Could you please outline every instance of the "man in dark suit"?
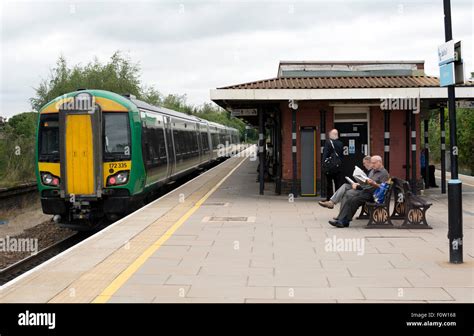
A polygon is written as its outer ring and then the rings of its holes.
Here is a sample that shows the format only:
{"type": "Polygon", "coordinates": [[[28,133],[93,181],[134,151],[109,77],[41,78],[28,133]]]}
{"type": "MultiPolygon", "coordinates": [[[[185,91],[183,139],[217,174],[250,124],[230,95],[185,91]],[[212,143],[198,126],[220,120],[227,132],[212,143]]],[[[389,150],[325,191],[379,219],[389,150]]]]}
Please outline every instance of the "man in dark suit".
{"type": "MultiPolygon", "coordinates": [[[[326,142],[323,151],[323,161],[324,161],[331,156],[334,155],[338,156],[342,163],[343,157],[343,144],[338,138],[338,133],[337,129],[332,129],[329,133],[329,138],[326,142]]],[[[329,201],[331,196],[333,195],[333,190],[334,190],[338,190],[344,183],[344,177],[342,171],[342,165],[339,169],[331,172],[325,172],[326,180],[326,201],[329,201]],[[333,188],[333,181],[334,183],[334,189],[333,188]]]]}

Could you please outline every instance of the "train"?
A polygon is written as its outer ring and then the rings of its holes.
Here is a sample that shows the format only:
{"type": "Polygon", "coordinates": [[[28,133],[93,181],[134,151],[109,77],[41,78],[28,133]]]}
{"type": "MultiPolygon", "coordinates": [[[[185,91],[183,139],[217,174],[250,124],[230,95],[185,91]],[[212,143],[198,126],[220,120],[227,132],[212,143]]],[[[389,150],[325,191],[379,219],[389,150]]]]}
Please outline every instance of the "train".
{"type": "Polygon", "coordinates": [[[103,90],[79,90],[58,97],[41,108],[38,121],[36,155],[36,175],[43,213],[54,215],[54,219],[63,226],[79,230],[88,229],[99,219],[104,218],[114,220],[144,205],[160,188],[237,152],[240,142],[240,132],[236,129],[162,107],[151,105],[131,95],[123,95],[103,90]]]}

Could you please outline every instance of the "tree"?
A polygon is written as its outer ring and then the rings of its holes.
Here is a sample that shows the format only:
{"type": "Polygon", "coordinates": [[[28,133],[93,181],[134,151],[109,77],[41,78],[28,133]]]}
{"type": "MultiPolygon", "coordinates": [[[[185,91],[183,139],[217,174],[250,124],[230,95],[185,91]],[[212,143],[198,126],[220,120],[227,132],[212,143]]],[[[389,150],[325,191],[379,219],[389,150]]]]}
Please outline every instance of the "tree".
{"type": "Polygon", "coordinates": [[[168,96],[164,97],[164,98],[161,104],[164,107],[184,113],[191,115],[195,112],[195,108],[194,107],[187,104],[186,100],[186,96],[185,94],[181,95],[175,94],[169,94],[168,96]]]}
{"type": "MultiPolygon", "coordinates": [[[[457,108],[456,113],[458,137],[458,141],[459,155],[458,160],[461,173],[474,174],[474,146],[472,145],[474,142],[474,109],[469,109],[457,108]]],[[[440,163],[440,127],[439,112],[435,110],[431,115],[429,123],[429,129],[430,161],[436,163],[440,163]]],[[[449,114],[447,109],[445,109],[446,135],[446,142],[447,154],[449,151],[449,114]]]]}
{"type": "Polygon", "coordinates": [[[111,57],[109,61],[105,64],[101,64],[97,58],[85,66],[76,65],[72,68],[68,67],[66,59],[62,56],[60,56],[48,79],[44,79],[35,90],[36,96],[30,99],[33,110],[38,111],[47,103],[53,99],[63,94],[81,89],[85,89],[89,88],[106,90],[122,94],[128,93],[141,98],[142,94],[142,90],[140,86],[140,68],[138,63],[134,63],[128,58],[123,56],[120,51],[116,51],[111,57]]]}
{"type": "Polygon", "coordinates": [[[15,115],[8,120],[7,126],[10,130],[9,131],[16,136],[22,136],[28,138],[34,138],[38,119],[38,113],[34,112],[26,112],[15,115]]]}
{"type": "Polygon", "coordinates": [[[142,85],[140,78],[141,74],[139,64],[133,62],[117,50],[104,65],[96,58],[84,66],[78,65],[70,67],[63,55],[59,57],[49,76],[41,81],[39,85],[35,90],[35,96],[29,99],[34,112],[26,112],[13,116],[6,122],[0,118],[0,124],[2,131],[0,142],[0,157],[5,159],[0,161],[0,185],[6,186],[34,180],[34,151],[38,112],[48,102],[61,95],[81,89],[99,89],[111,91],[120,94],[131,94],[152,105],[157,105],[161,106],[239,129],[243,138],[245,130],[245,125],[241,120],[231,117],[230,113],[211,103],[206,103],[197,107],[187,103],[185,94],[170,94],[164,97],[155,87],[142,85]]]}
{"type": "Polygon", "coordinates": [[[161,104],[163,100],[161,93],[157,91],[154,87],[148,87],[144,86],[141,93],[141,98],[148,103],[156,106],[161,104]]]}
{"type": "Polygon", "coordinates": [[[77,65],[69,67],[64,56],[59,57],[49,77],[43,80],[35,90],[35,97],[30,99],[33,110],[38,111],[47,103],[58,96],[83,88],[108,90],[120,94],[131,94],[152,105],[157,105],[188,114],[193,115],[239,129],[243,138],[245,130],[245,125],[241,120],[231,117],[230,113],[211,103],[206,103],[197,107],[187,103],[186,94],[171,94],[164,96],[153,86],[142,85],[140,79],[141,73],[139,65],[123,55],[120,51],[116,51],[107,63],[103,64],[96,58],[85,66],[77,65]]]}
{"type": "Polygon", "coordinates": [[[2,129],[2,138],[0,141],[0,157],[3,158],[0,162],[0,186],[10,186],[22,182],[30,182],[34,180],[34,149],[35,137],[38,113],[34,112],[25,112],[11,117],[5,124],[2,129]]]}

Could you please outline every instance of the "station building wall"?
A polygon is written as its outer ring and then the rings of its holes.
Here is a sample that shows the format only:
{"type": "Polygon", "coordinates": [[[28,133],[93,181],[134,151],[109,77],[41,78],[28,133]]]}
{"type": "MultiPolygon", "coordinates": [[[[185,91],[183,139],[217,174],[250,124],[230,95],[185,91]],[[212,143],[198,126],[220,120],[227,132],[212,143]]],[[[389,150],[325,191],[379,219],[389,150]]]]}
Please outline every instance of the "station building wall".
{"type": "MultiPolygon", "coordinates": [[[[298,180],[300,179],[301,169],[300,126],[311,126],[316,127],[317,133],[317,142],[318,148],[320,143],[320,110],[326,110],[326,133],[334,127],[334,107],[330,105],[330,101],[300,101],[298,109],[296,113],[297,135],[297,158],[298,180]]],[[[402,110],[396,110],[391,112],[390,117],[390,175],[406,179],[405,165],[406,161],[405,149],[406,151],[405,117],[406,111],[402,110]]],[[[282,171],[284,184],[290,185],[292,180],[292,111],[286,103],[282,103],[280,107],[282,114],[282,158],[283,164],[282,171]]],[[[369,127],[370,155],[379,155],[384,157],[384,111],[378,106],[370,106],[370,123],[369,127]]],[[[420,117],[416,114],[417,136],[417,180],[421,179],[420,164],[421,145],[420,136],[420,117]]],[[[319,180],[321,168],[320,156],[318,154],[317,161],[317,175],[319,180]]]]}

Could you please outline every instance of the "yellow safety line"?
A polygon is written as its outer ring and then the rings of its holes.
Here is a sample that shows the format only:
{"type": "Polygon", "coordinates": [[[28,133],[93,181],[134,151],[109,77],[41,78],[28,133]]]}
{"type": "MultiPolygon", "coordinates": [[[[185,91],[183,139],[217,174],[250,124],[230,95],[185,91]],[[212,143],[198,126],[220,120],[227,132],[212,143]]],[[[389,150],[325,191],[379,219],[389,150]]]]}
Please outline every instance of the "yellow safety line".
{"type": "Polygon", "coordinates": [[[156,241],[149,247],[131,264],[108,285],[91,303],[106,303],[149,258],[173,235],[175,231],[191,217],[200,207],[222,184],[245,160],[245,158],[235,167],[208,192],[190,209],[177,221],[156,241]]]}

